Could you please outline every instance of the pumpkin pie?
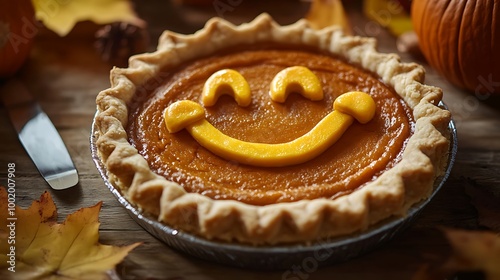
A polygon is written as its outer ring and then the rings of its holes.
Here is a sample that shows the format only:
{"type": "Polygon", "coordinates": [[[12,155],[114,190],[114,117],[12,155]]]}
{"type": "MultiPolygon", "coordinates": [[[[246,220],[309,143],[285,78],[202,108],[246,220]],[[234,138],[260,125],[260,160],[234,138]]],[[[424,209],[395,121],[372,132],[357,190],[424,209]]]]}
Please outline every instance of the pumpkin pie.
{"type": "Polygon", "coordinates": [[[156,51],[131,57],[128,68],[114,68],[111,72],[111,87],[98,94],[95,136],[99,157],[107,169],[109,181],[137,208],[171,227],[211,240],[246,243],[255,245],[313,241],[320,238],[346,235],[366,230],[372,225],[395,216],[404,216],[409,208],[430,195],[436,178],[442,174],[448,157],[450,113],[438,106],[442,96],[441,89],[423,84],[425,70],[415,63],[402,63],[396,55],[377,53],[374,39],[345,35],[335,27],[314,31],[303,19],[289,26],[280,26],[266,13],[249,23],[236,26],[218,18],[210,20],[203,29],[191,35],[182,35],[166,31],[161,37],[156,51]]]}

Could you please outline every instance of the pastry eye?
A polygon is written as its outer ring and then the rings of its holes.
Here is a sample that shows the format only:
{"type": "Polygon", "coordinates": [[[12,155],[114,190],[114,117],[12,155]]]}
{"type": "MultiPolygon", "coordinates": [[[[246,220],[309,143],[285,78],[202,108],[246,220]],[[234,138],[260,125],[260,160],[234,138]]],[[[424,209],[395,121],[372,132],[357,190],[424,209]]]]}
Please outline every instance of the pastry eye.
{"type": "Polygon", "coordinates": [[[249,85],[245,78],[237,71],[230,69],[224,69],[216,72],[209,77],[205,83],[202,93],[202,102],[205,107],[209,107],[215,105],[219,97],[224,94],[232,96],[239,106],[245,107],[251,104],[251,94],[249,85]]]}
{"type": "Polygon", "coordinates": [[[313,101],[322,100],[323,98],[323,92],[320,81],[316,75],[312,71],[305,67],[301,66],[293,66],[284,69],[275,76],[270,85],[270,96],[273,101],[282,103],[285,102],[288,96],[292,92],[296,92],[313,101]]]}

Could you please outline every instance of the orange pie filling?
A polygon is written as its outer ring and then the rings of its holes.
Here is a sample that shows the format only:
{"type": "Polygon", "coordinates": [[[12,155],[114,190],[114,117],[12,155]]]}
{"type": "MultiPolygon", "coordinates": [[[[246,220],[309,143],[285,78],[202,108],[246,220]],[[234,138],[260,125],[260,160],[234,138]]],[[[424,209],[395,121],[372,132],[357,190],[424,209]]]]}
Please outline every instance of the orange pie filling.
{"type": "Polygon", "coordinates": [[[131,143],[148,162],[152,170],[169,180],[180,184],[186,191],[201,194],[217,200],[235,200],[254,205],[261,205],[319,198],[333,198],[350,193],[374,179],[399,161],[407,140],[413,132],[414,122],[410,110],[397,94],[372,74],[329,55],[300,49],[272,48],[221,53],[184,64],[172,72],[162,74],[161,84],[148,93],[145,99],[132,105],[127,134],[131,143]],[[366,95],[370,111],[353,112],[366,95]]]}

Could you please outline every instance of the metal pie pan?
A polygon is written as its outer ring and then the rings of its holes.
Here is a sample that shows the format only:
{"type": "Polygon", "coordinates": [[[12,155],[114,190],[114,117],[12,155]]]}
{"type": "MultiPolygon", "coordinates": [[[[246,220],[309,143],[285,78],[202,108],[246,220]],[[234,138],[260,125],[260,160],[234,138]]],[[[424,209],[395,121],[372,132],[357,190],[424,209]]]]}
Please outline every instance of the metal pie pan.
{"type": "Polygon", "coordinates": [[[263,246],[256,246],[234,243],[227,243],[204,239],[198,236],[180,231],[159,222],[153,217],[139,211],[136,207],[126,200],[119,190],[112,185],[108,179],[106,169],[98,155],[94,136],[95,124],[93,124],[90,140],[91,151],[93,160],[105,184],[112,193],[125,208],[133,219],[149,233],[169,246],[181,252],[200,259],[240,268],[247,268],[263,270],[286,270],[296,266],[313,267],[323,266],[345,261],[361,255],[370,251],[390,240],[407,228],[441,188],[449,176],[456,157],[457,147],[457,135],[455,123],[451,120],[448,127],[450,134],[450,145],[448,161],[444,175],[435,180],[433,193],[426,199],[412,206],[405,217],[387,219],[358,234],[352,234],[344,237],[323,239],[309,245],[303,244],[263,246]]]}

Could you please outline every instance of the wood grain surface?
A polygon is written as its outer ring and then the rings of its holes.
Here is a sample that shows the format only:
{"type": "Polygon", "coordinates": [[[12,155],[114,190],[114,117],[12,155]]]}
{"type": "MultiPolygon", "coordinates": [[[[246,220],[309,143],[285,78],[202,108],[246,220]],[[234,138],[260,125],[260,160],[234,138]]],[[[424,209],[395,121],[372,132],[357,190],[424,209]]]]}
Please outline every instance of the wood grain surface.
{"type": "MultiPolygon", "coordinates": [[[[92,121],[95,110],[95,98],[99,91],[109,87],[109,72],[112,65],[102,61],[94,47],[94,33],[99,26],[88,23],[81,23],[66,37],[61,38],[46,30],[40,29],[35,46],[28,61],[18,75],[39,102],[59,131],[68,148],[79,174],[80,182],[76,187],[62,191],[52,191],[42,178],[19,142],[16,134],[8,119],[5,108],[0,104],[0,185],[6,185],[7,163],[16,163],[17,203],[24,208],[45,191],[49,191],[54,198],[61,219],[82,207],[89,207],[103,200],[103,206],[100,216],[100,243],[118,245],[142,242],[117,268],[117,274],[123,279],[304,279],[410,279],[417,269],[425,263],[427,255],[446,253],[447,245],[434,231],[437,226],[446,226],[470,229],[478,228],[476,211],[464,191],[465,184],[472,181],[500,196],[500,98],[491,96],[479,96],[452,86],[423,61],[404,53],[399,53],[403,61],[421,63],[427,70],[426,83],[443,88],[445,94],[444,101],[449,107],[457,124],[459,149],[454,168],[448,181],[411,227],[384,246],[350,261],[286,276],[283,271],[260,271],[235,268],[197,259],[175,251],[153,237],[132,220],[125,210],[103,184],[91,157],[89,142],[92,121]]],[[[158,35],[166,29],[184,33],[190,33],[202,27],[206,19],[219,14],[211,5],[202,9],[179,5],[168,1],[137,1],[136,7],[140,16],[149,23],[148,31],[151,37],[150,50],[154,49],[158,35]]],[[[270,4],[262,0],[256,5],[251,1],[238,1],[242,3],[224,12],[222,16],[236,23],[247,21],[264,11],[268,12],[283,24],[291,23],[304,16],[309,3],[301,1],[275,1],[270,4]]],[[[347,9],[350,21],[358,35],[378,37],[380,51],[397,53],[396,39],[383,28],[364,18],[358,5],[347,5],[347,9]]]]}

